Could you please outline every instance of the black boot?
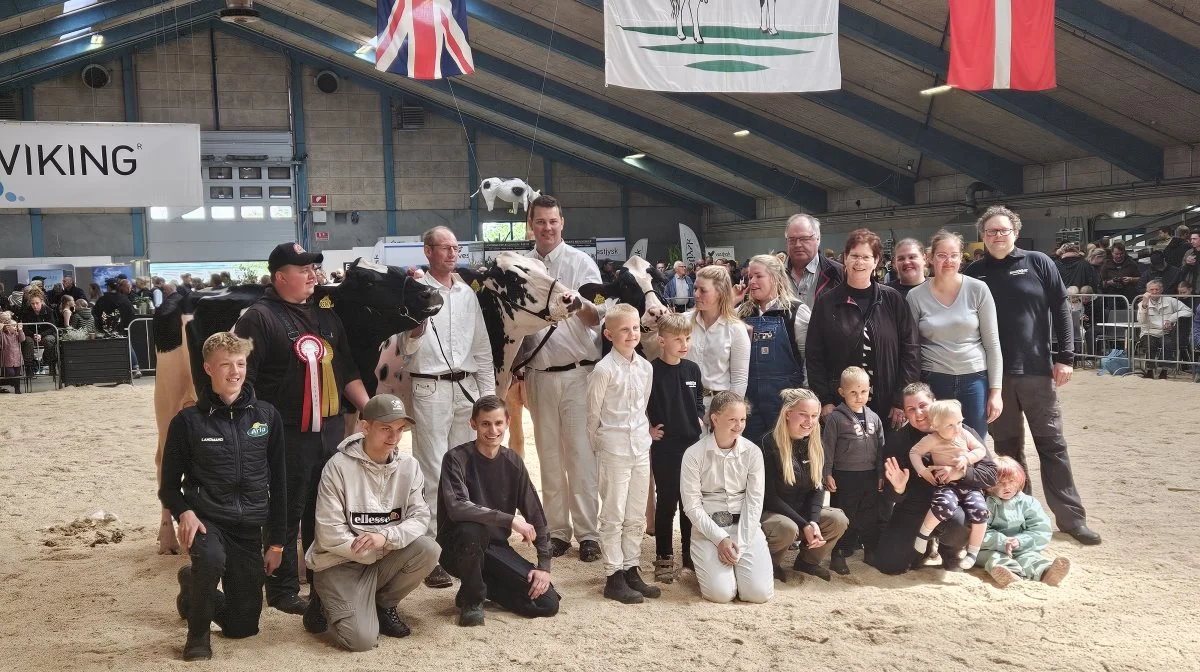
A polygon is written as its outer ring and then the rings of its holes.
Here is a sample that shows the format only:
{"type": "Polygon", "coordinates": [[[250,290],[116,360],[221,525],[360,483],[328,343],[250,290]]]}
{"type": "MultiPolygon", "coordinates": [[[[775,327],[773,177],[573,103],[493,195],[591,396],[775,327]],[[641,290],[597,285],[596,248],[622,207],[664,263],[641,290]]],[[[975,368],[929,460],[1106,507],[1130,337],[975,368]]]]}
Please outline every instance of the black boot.
{"type": "Polygon", "coordinates": [[[315,634],[319,634],[325,632],[328,628],[328,622],[323,612],[321,601],[318,594],[314,590],[311,591],[307,607],[302,618],[303,625],[306,631],[315,634]]]}
{"type": "Polygon", "coordinates": [[[483,626],[485,619],[485,613],[482,604],[475,604],[462,607],[460,609],[459,625],[465,627],[483,626]]]}
{"type": "Polygon", "coordinates": [[[189,635],[185,643],[183,654],[183,659],[187,661],[208,660],[212,658],[212,652],[210,640],[210,632],[206,631],[201,634],[196,636],[189,635]]]}
{"type": "Polygon", "coordinates": [[[401,638],[406,637],[411,634],[411,630],[400,617],[394,606],[390,608],[384,608],[376,606],[380,629],[380,634],[392,637],[401,638]]]}
{"type": "Polygon", "coordinates": [[[649,598],[658,598],[661,594],[661,590],[659,587],[646,584],[640,576],[639,567],[633,567],[625,570],[625,577],[628,586],[634,590],[649,598]]]}
{"type": "Polygon", "coordinates": [[[644,596],[639,592],[630,587],[627,581],[625,573],[619,570],[608,576],[604,590],[604,597],[621,602],[625,604],[635,604],[644,602],[644,596]]]}

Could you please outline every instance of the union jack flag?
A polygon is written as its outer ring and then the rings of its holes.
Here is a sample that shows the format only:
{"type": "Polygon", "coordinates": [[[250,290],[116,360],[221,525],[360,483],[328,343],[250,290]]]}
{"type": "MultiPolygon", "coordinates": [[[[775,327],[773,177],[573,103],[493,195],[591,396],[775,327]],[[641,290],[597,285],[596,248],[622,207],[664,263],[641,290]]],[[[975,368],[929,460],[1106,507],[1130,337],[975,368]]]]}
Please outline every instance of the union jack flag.
{"type": "Polygon", "coordinates": [[[474,73],[472,52],[467,39],[467,23],[466,0],[377,0],[377,28],[376,69],[417,79],[429,80],[474,73]]]}

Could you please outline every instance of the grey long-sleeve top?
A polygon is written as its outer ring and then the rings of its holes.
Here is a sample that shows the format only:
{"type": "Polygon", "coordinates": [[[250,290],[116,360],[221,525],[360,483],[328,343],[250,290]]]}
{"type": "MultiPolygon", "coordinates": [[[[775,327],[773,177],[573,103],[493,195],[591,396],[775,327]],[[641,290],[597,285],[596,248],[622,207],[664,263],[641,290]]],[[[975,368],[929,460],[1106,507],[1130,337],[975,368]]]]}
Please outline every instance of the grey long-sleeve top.
{"type": "Polygon", "coordinates": [[[990,388],[1000,388],[1002,383],[1003,365],[995,303],[985,282],[963,275],[963,283],[954,302],[947,307],[932,295],[932,281],[917,286],[908,293],[906,300],[917,323],[921,339],[922,369],[930,372],[954,375],[964,375],[987,370],[990,388]]]}

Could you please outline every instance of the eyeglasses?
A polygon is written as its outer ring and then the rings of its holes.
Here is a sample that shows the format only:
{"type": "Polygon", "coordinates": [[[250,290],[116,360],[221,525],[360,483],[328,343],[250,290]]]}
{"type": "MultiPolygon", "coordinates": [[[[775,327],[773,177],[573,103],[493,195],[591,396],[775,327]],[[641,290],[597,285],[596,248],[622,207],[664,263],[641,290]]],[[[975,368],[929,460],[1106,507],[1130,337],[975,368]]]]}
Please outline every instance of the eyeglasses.
{"type": "Polygon", "coordinates": [[[461,247],[457,245],[430,245],[431,248],[439,252],[451,252],[455,254],[459,254],[461,247]]]}
{"type": "Polygon", "coordinates": [[[810,236],[785,237],[785,239],[789,245],[806,245],[815,241],[817,236],[808,235],[810,236]]]}
{"type": "Polygon", "coordinates": [[[868,261],[866,262],[874,261],[875,257],[872,255],[867,255],[851,254],[846,256],[848,260],[855,261],[868,261]]]}
{"type": "Polygon", "coordinates": [[[943,253],[937,253],[933,255],[937,261],[943,262],[947,261],[951,259],[961,259],[961,255],[957,254],[943,253]]]}
{"type": "Polygon", "coordinates": [[[991,238],[1006,237],[1014,232],[1014,228],[1006,228],[1002,229],[992,229],[983,231],[985,236],[991,238]]]}

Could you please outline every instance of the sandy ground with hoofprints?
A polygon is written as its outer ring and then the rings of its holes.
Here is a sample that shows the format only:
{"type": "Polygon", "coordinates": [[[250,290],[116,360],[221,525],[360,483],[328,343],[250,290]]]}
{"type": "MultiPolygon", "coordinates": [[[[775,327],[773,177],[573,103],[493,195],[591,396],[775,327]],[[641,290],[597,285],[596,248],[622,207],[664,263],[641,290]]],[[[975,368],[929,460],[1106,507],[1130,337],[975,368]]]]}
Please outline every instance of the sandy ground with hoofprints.
{"type": "MultiPolygon", "coordinates": [[[[231,642],[214,635],[214,670],[505,669],[570,670],[738,669],[1001,670],[1200,670],[1200,592],[1195,585],[1200,547],[1199,386],[1185,382],[1103,377],[1083,370],[1063,393],[1067,435],[1091,525],[1106,536],[1103,546],[1085,548],[1058,532],[1048,552],[1071,557],[1075,570],[1060,589],[1027,582],[1000,591],[979,572],[952,574],[930,569],[890,578],[851,559],[852,575],[827,582],[793,577],[766,605],[716,605],[701,601],[693,576],[665,588],[663,597],[634,607],[603,600],[600,563],[582,565],[574,552],[554,564],[554,580],[564,599],[558,618],[532,621],[490,608],[485,628],[458,628],[452,590],[417,589],[399,608],[415,633],[405,640],[386,639],[372,652],[351,655],[302,630],[300,618],[265,609],[259,637],[231,642]]],[[[0,666],[4,670],[184,669],[180,656],[186,628],[175,613],[176,571],[185,559],[154,554],[158,507],[154,489],[152,383],[111,389],[85,388],[0,398],[0,666]],[[101,509],[119,518],[101,526],[78,521],[101,509]]],[[[654,540],[644,539],[643,565],[650,574],[654,540]]],[[[537,483],[535,450],[527,458],[537,483]]]]}

